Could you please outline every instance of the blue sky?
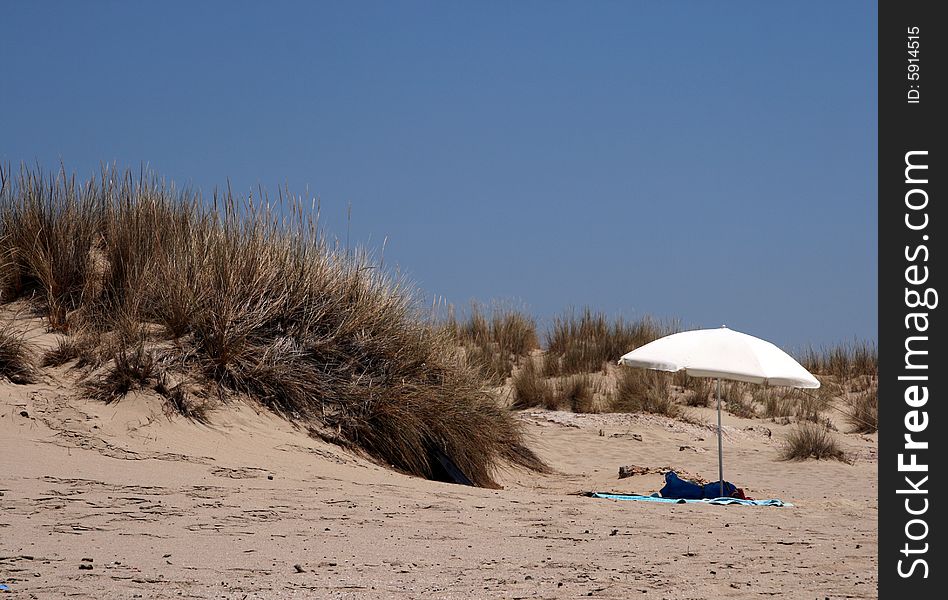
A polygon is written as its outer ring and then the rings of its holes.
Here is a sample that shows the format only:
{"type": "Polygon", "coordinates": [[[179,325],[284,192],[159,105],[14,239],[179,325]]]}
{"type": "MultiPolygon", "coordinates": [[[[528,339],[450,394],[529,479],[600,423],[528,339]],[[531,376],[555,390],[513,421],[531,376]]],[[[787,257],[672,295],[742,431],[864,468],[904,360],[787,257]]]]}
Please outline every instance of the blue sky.
{"type": "Polygon", "coordinates": [[[472,300],[512,302],[545,319],[571,306],[589,305],[610,315],[676,317],[689,326],[728,325],[790,348],[876,337],[877,171],[876,4],[856,1],[775,3],[739,2],[405,2],[397,3],[120,3],[4,3],[0,20],[0,160],[92,173],[102,161],[137,168],[142,162],[169,179],[208,191],[228,181],[242,193],[258,185],[320,196],[324,226],[344,239],[351,202],[351,240],[379,249],[386,237],[385,262],[410,277],[423,292],[464,307],[472,300]]]}

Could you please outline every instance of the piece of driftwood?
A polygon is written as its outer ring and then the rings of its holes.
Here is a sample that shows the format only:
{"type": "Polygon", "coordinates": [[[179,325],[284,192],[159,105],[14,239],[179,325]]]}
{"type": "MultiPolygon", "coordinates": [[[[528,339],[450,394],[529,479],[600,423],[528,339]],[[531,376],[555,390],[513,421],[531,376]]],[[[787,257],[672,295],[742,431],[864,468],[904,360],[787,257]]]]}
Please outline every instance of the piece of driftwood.
{"type": "Polygon", "coordinates": [[[697,475],[689,473],[685,471],[668,466],[652,467],[633,465],[619,466],[619,479],[622,479],[638,475],[658,474],[663,475],[670,471],[674,471],[688,479],[701,483],[706,483],[707,480],[697,475]]]}
{"type": "Polygon", "coordinates": [[[619,478],[621,479],[637,475],[654,474],[652,473],[662,474],[670,470],[670,467],[649,467],[633,465],[619,466],[619,478]]]}

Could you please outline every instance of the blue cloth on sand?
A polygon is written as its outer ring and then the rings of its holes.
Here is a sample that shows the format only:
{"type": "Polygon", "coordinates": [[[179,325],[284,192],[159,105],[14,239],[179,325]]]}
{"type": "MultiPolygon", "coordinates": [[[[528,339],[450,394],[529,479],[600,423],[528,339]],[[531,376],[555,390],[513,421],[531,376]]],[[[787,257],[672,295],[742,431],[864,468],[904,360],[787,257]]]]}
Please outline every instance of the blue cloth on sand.
{"type": "Polygon", "coordinates": [[[729,497],[737,490],[736,486],[732,483],[724,481],[724,494],[721,493],[721,482],[717,481],[702,485],[682,479],[673,471],[665,473],[665,485],[660,491],[661,497],[672,499],[711,499],[724,496],[729,497]]]}
{"type": "Polygon", "coordinates": [[[763,506],[792,507],[793,505],[778,499],[754,500],[748,500],[729,497],[694,499],[684,499],[666,498],[655,496],[629,495],[602,493],[595,492],[590,495],[595,498],[599,498],[617,500],[627,500],[653,502],[671,504],[695,503],[721,505],[728,505],[735,504],[749,506],[763,506]]]}

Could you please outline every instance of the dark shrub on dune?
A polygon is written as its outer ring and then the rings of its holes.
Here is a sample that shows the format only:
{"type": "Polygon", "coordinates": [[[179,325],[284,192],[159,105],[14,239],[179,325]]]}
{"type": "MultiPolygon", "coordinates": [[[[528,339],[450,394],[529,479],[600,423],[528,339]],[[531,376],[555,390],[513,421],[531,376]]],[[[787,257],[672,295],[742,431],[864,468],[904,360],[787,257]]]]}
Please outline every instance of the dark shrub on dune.
{"type": "MultiPolygon", "coordinates": [[[[212,207],[196,195],[148,177],[110,171],[86,183],[24,170],[14,179],[3,170],[0,197],[0,292],[4,301],[30,297],[49,320],[50,329],[62,332],[83,331],[84,340],[108,339],[115,347],[103,352],[103,365],[87,378],[86,392],[112,401],[136,384],[153,386],[166,375],[180,373],[216,388],[222,398],[244,395],[321,436],[358,449],[395,468],[421,476],[432,476],[432,448],[444,452],[478,485],[492,485],[492,470],[506,461],[542,470],[542,462],[524,446],[519,423],[484,391],[485,378],[465,361],[451,335],[423,318],[412,290],[402,281],[393,279],[360,253],[339,250],[320,233],[315,215],[297,201],[240,201],[229,193],[214,195],[212,207]],[[137,332],[144,332],[146,352],[159,348],[164,358],[160,373],[146,372],[149,359],[137,354],[137,332]]],[[[516,325],[501,334],[517,349],[529,346],[529,334],[516,325]]],[[[52,365],[83,353],[68,344],[47,358],[52,365]]]]}

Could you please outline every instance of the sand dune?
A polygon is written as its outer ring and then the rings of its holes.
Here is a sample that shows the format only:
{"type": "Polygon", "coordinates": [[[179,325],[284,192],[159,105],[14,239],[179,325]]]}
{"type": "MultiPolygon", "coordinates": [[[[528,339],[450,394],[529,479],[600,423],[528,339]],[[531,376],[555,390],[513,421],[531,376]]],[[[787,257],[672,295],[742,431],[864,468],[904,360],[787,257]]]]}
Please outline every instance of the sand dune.
{"type": "Polygon", "coordinates": [[[617,479],[618,466],[671,467],[710,479],[717,477],[716,439],[710,427],[643,415],[583,415],[541,411],[521,413],[533,447],[557,472],[547,475],[512,469],[499,474],[504,490],[471,488],[408,477],[315,439],[268,413],[237,403],[218,409],[209,427],[166,415],[158,398],[138,392],[108,406],[75,397],[74,376],[66,367],[48,371],[33,385],[0,384],[0,580],[22,597],[367,598],[629,598],[876,597],[876,436],[841,435],[847,451],[857,458],[852,466],[834,461],[779,462],[778,443],[787,428],[770,422],[725,417],[725,475],[755,497],[780,497],[795,508],[653,505],[592,499],[574,494],[582,491],[651,492],[662,486],[659,473],[617,479]]]}

